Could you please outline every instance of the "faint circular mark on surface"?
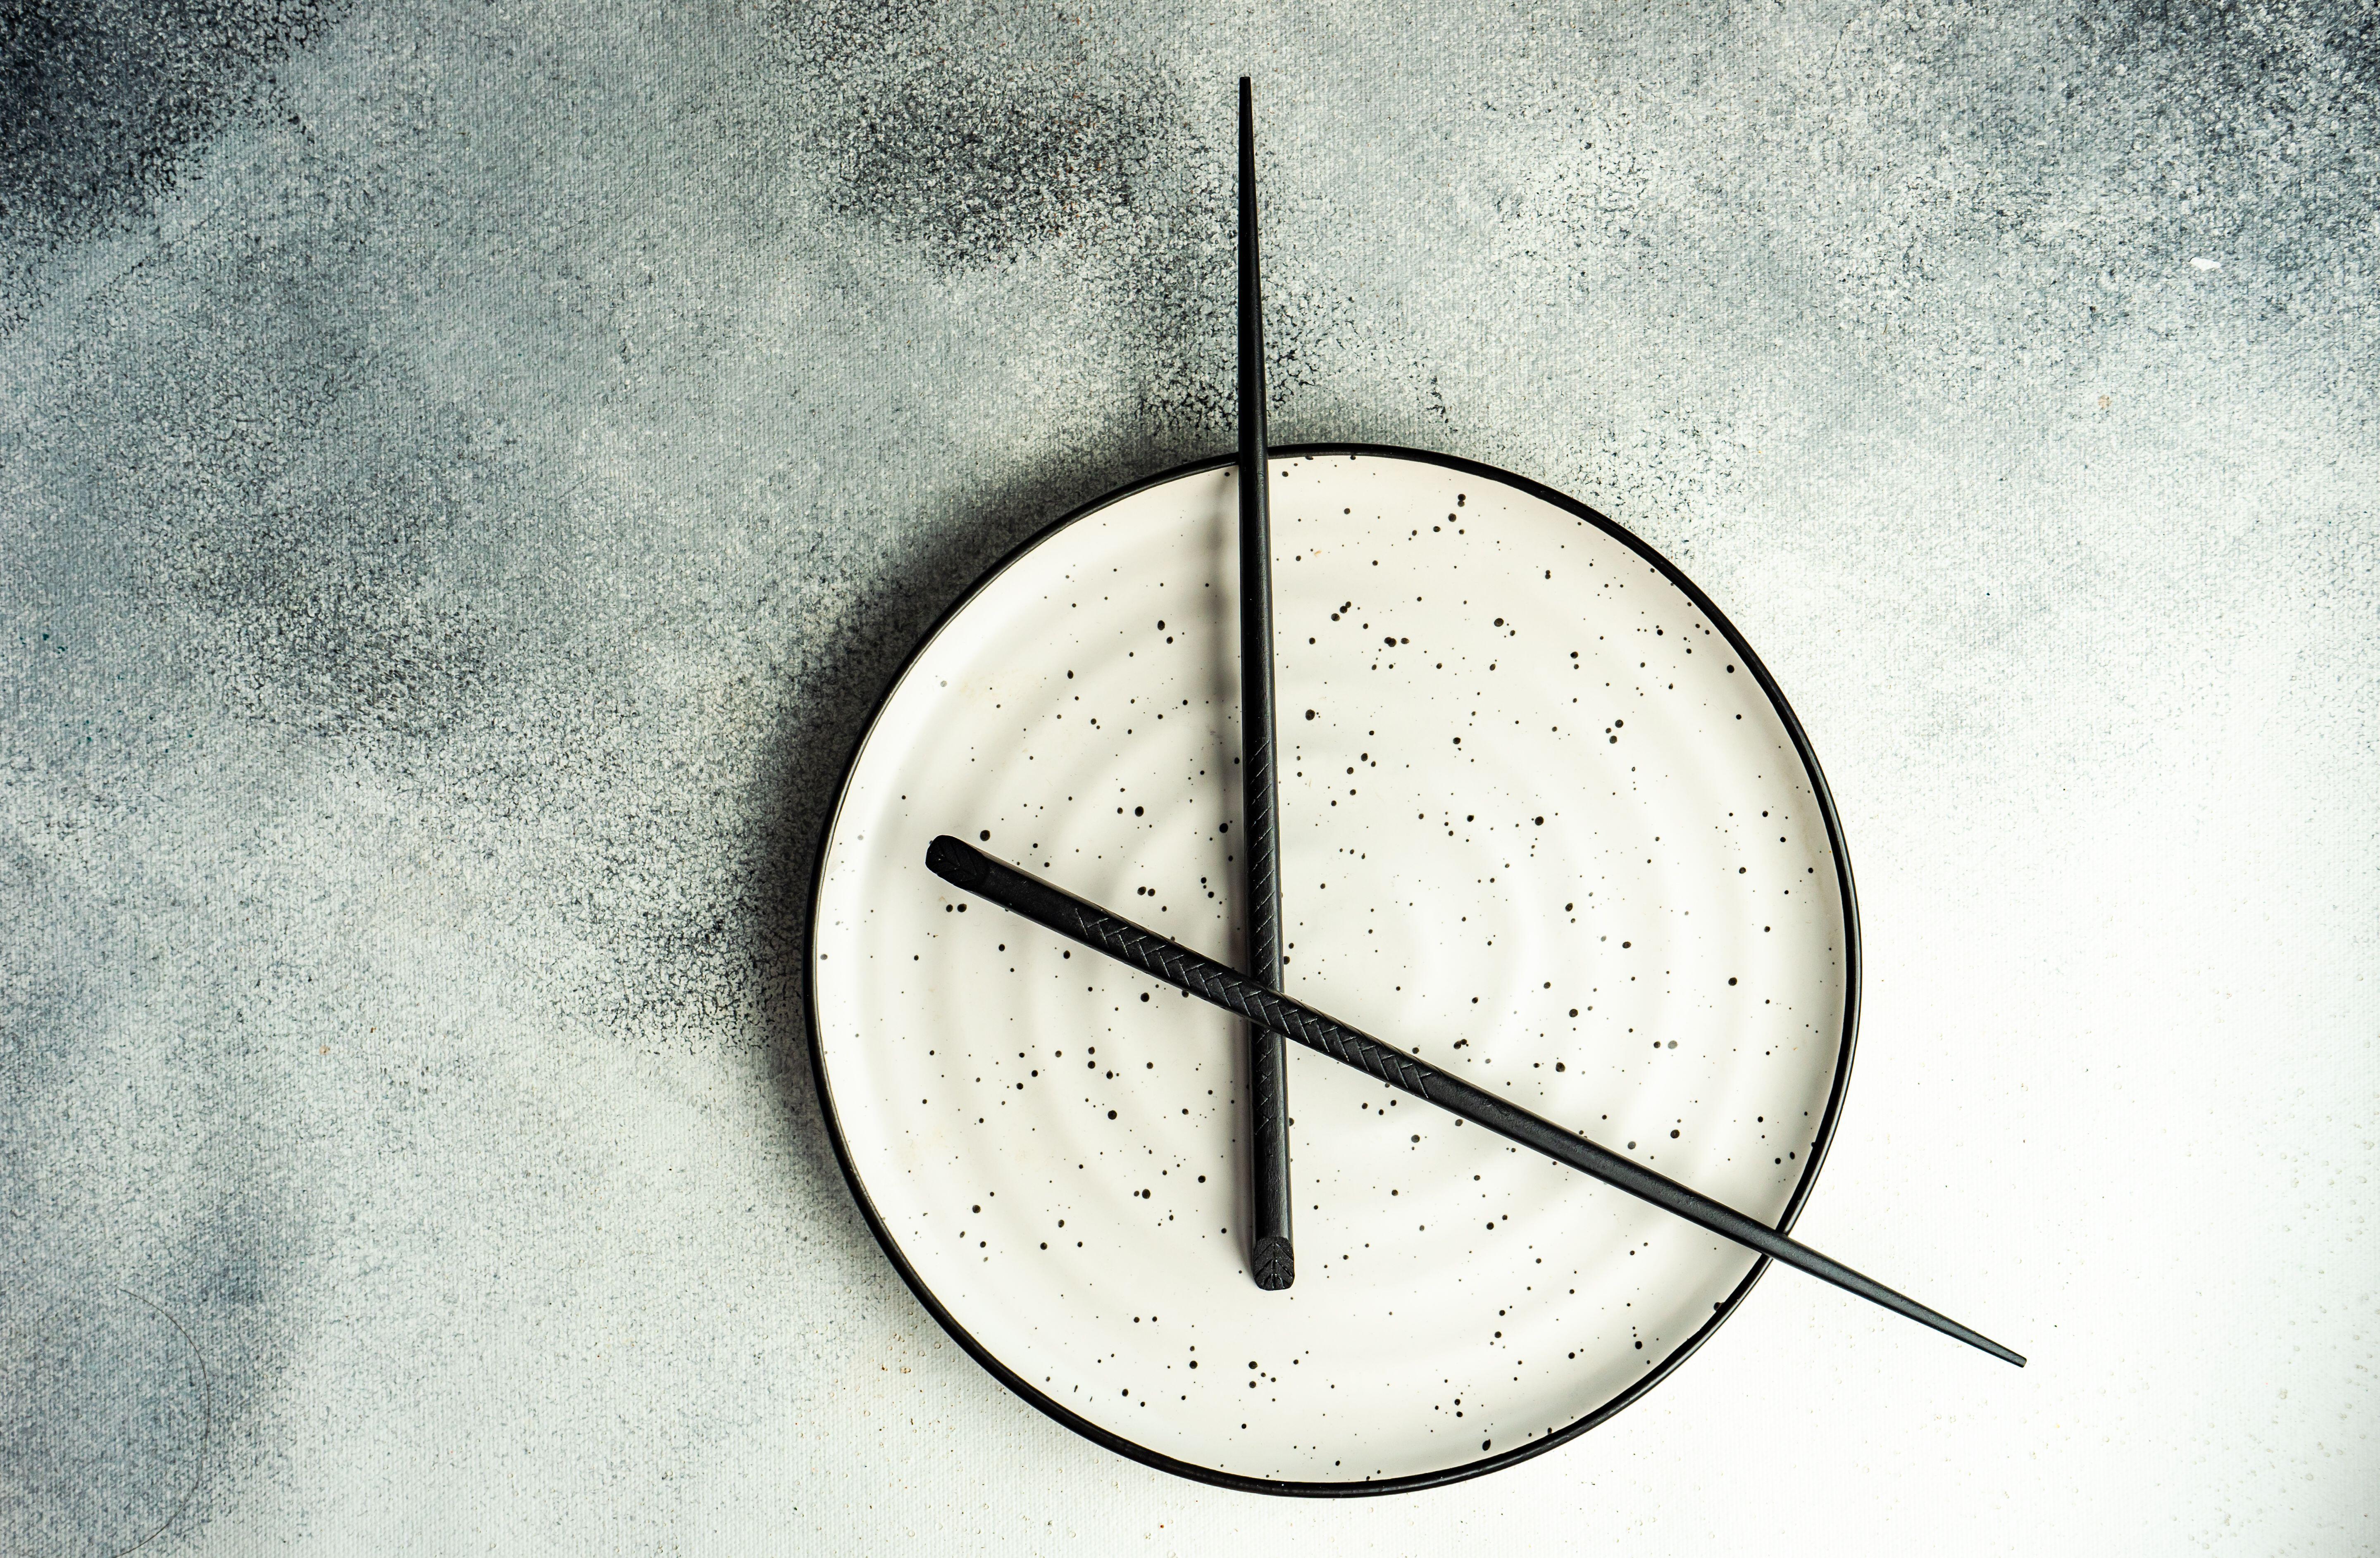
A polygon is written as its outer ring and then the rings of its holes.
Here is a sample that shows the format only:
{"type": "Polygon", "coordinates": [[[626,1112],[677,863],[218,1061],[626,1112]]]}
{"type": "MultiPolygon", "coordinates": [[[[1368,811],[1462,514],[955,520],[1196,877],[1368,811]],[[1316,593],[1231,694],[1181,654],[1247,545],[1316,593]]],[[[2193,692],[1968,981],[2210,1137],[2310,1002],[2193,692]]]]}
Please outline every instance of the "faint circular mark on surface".
{"type": "Polygon", "coordinates": [[[10,1495],[0,1503],[0,1550],[81,1558],[122,1558],[149,1545],[182,1515],[200,1483],[212,1415],[212,1385],[203,1357],[185,1326],[161,1305],[128,1289],[102,1288],[68,1297],[20,1295],[0,1306],[0,1479],[10,1495]]]}

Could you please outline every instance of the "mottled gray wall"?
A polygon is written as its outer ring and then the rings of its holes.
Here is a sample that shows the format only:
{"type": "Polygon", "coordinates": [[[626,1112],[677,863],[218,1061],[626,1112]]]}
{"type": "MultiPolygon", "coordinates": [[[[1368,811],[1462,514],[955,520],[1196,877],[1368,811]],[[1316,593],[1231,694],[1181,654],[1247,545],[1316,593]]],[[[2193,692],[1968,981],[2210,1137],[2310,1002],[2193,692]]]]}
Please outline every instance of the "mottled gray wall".
{"type": "Polygon", "coordinates": [[[2380,645],[2374,536],[2380,16],[2370,3],[1301,7],[28,3],[0,29],[0,1550],[32,1552],[346,1551],[1228,1552],[1271,1534],[1356,1551],[1515,1551],[2350,1552],[2380,1543],[2373,1104],[2380,1074],[2380,645]],[[1583,1443],[1490,1479],[1388,1504],[1289,1505],[1181,1484],[1075,1440],[1009,1397],[938,1335],[871,1244],[835,1169],[806,1071],[795,973],[810,847],[856,725],[923,626],[1016,538],[1119,480],[1228,444],[1230,79],[1259,83],[1277,436],[1415,443],[1501,464],[1593,501],[1682,562],[1767,657],[1828,764],[1860,870],[1873,960],[1860,1076],[1804,1233],[2032,1353],[2016,1375],[1781,1275],[1672,1383],[1583,1443]]]}

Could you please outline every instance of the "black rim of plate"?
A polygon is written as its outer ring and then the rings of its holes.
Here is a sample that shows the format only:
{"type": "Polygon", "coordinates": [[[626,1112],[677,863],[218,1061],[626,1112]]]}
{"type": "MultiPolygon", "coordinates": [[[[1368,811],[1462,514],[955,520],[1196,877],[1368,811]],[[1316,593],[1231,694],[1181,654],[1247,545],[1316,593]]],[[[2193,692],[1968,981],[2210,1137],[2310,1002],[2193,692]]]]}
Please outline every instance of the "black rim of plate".
{"type": "MultiPolygon", "coordinates": [[[[1015,1395],[1075,1433],[1132,1460],[1195,1481],[1252,1492],[1301,1497],[1366,1497],[1440,1487],[1494,1472],[1541,1455],[1601,1425],[1658,1385],[1697,1350],[1738,1307],[1771,1263],[1763,1255],[1706,1322],[1644,1377],[1593,1411],[1565,1427],[1468,1462],[1426,1473],[1371,1480],[1301,1481],[1245,1476],[1172,1458],[1100,1428],[1039,1392],[990,1352],[948,1311],[905,1260],[856,1173],[829,1082],[819,1024],[814,973],[823,869],[854,769],[887,705],[917,659],[955,617],[1018,559],[1077,521],[1141,491],[1179,478],[1236,465],[1236,456],[1224,454],[1186,463],[1121,486],[1045,525],[993,562],[951,604],[908,652],[842,764],[835,797],[813,853],[811,896],[803,941],[802,984],[813,1079],[843,1178],[878,1244],[919,1303],[978,1363],[1015,1395]]],[[[1387,445],[1340,442],[1276,446],[1268,454],[1276,463],[1328,455],[1423,463],[1508,485],[1600,529],[1643,558],[1691,600],[1735,650],[1783,722],[1805,770],[1826,827],[1844,916],[1845,1012],[1833,1079],[1808,1158],[1777,1227],[1790,1233],[1815,1183],[1833,1138],[1852,1070],[1859,1012],[1862,963],[1857,903],[1849,856],[1831,792],[1802,725],[1765,665],[1728,618],[1700,588],[1651,546],[1611,519],[1542,483],[1461,456],[1387,445]]]]}

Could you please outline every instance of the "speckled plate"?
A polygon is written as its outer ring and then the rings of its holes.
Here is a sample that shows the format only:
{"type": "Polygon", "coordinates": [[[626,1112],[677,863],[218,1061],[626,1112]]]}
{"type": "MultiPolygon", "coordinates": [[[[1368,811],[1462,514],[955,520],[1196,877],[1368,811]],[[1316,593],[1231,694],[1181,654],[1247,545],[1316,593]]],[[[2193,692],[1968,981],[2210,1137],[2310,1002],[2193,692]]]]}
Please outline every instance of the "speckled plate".
{"type": "MultiPolygon", "coordinates": [[[[1297,1279],[1286,1293],[1259,1292],[1245,1273],[1243,1037],[1224,1015],[948,888],[921,864],[932,836],[951,831],[1201,950],[1237,961],[1235,493],[1229,461],[1171,471],[1062,520],[990,572],[925,641],[879,710],[853,761],[821,850],[808,951],[815,1068],[850,1184],[890,1258],[938,1321],[1001,1381],[1057,1419],[1124,1455],[1205,1481],[1306,1495],[1400,1491],[1477,1474],[1538,1452],[1609,1417],[1682,1361],[1750,1289],[1761,1264],[1734,1246],[1293,1045],[1290,1060],[1297,1279]]],[[[1275,452],[1273,486],[1285,935],[1291,993],[1762,1218],[1788,1226],[1816,1175],[1849,1071],[1856,1008],[1856,919],[1846,857],[1819,769],[1786,704],[1741,638],[1690,581],[1612,522],[1532,482],[1440,455],[1341,446],[1275,452]]]]}

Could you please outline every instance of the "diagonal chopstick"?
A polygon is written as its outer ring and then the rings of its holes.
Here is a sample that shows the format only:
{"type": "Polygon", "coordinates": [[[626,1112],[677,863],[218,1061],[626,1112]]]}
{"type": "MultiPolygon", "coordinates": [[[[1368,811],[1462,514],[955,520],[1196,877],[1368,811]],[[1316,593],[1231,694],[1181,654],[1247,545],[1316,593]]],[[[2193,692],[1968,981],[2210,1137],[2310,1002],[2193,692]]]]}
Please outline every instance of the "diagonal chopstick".
{"type": "Polygon", "coordinates": [[[2022,1356],[1703,1194],[1278,993],[1263,988],[1237,972],[987,855],[954,837],[935,838],[925,858],[930,871],[951,883],[1284,1037],[1291,1039],[1736,1242],[2021,1367],[2022,1356]]]}
{"type": "MultiPolygon", "coordinates": [[[[1258,262],[1251,81],[1240,78],[1238,192],[1239,233],[1237,386],[1243,809],[1250,976],[1268,991],[1282,989],[1267,444],[1261,287],[1258,262]]],[[[1293,1281],[1285,1056],[1281,1035],[1253,1021],[1248,1032],[1251,1095],[1250,1181],[1253,1208],[1249,1269],[1258,1288],[1285,1290],[1293,1281]]]]}

